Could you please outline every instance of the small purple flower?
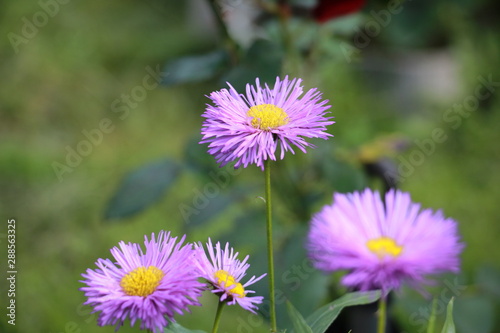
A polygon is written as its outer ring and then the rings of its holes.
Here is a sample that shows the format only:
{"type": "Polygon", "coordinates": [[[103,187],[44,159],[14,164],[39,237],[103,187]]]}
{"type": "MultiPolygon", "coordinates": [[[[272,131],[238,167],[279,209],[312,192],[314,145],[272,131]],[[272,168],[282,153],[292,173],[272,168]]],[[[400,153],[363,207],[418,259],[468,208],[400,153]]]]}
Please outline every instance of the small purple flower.
{"type": "Polygon", "coordinates": [[[245,288],[267,276],[264,274],[259,277],[252,276],[244,285],[241,281],[250,265],[247,263],[248,255],[241,261],[237,260],[238,252],[234,253],[234,249],[229,247],[227,242],[224,250],[218,241],[214,249],[210,237],[207,244],[208,256],[201,243],[194,245],[198,252],[197,259],[197,265],[200,276],[208,281],[213,288],[212,293],[219,295],[221,302],[226,301],[228,305],[232,305],[237,304],[246,310],[255,313],[254,309],[258,309],[256,305],[262,303],[263,297],[259,296],[249,297],[248,294],[256,292],[245,288]]]}
{"type": "Polygon", "coordinates": [[[444,217],[441,211],[434,212],[430,209],[420,210],[420,205],[412,202],[409,194],[396,190],[389,191],[385,198],[385,206],[377,192],[367,189],[362,192],[357,192],[350,194],[334,194],[334,204],[326,206],[312,218],[307,244],[309,255],[317,269],[328,272],[339,270],[347,270],[348,274],[344,276],[341,282],[345,286],[362,290],[381,289],[385,291],[399,288],[403,282],[407,282],[414,287],[419,288],[419,284],[429,282],[424,276],[450,271],[456,273],[459,269],[459,256],[464,246],[460,243],[456,222],[452,219],[444,217]]]}
{"type": "Polygon", "coordinates": [[[205,119],[202,130],[203,140],[199,143],[209,143],[209,153],[215,156],[219,164],[223,166],[230,162],[235,161],[236,168],[242,165],[246,167],[250,164],[255,164],[263,169],[263,162],[268,159],[276,160],[275,154],[279,144],[281,151],[280,156],[282,160],[286,151],[294,152],[293,145],[305,153],[307,147],[315,147],[303,138],[318,138],[327,139],[331,134],[326,133],[326,126],[333,124],[332,117],[326,117],[328,107],[327,100],[321,100],[321,93],[316,89],[310,89],[303,95],[302,79],[283,79],[277,78],[273,90],[266,85],[262,88],[257,77],[255,87],[247,83],[246,90],[246,95],[240,94],[228,83],[230,90],[224,89],[211,93],[209,97],[214,105],[207,104],[207,108],[203,115],[205,119]]]}
{"type": "Polygon", "coordinates": [[[137,320],[141,321],[140,329],[147,329],[156,332],[163,332],[169,321],[173,321],[174,313],[183,314],[184,310],[189,312],[188,305],[200,305],[197,300],[201,295],[204,285],[197,280],[196,271],[194,264],[195,252],[191,244],[182,246],[185,236],[177,243],[177,237],[171,238],[169,233],[161,231],[156,239],[152,233],[150,241],[145,235],[145,254],[138,243],[130,243],[126,244],[122,241],[110,251],[116,261],[115,263],[108,259],[98,259],[96,263],[98,268],[94,270],[89,269],[82,275],[86,280],[80,281],[88,286],[80,288],[88,299],[85,303],[94,307],[94,312],[100,311],[98,322],[99,326],[110,325],[116,325],[118,329],[128,317],[132,327],[137,320]]]}

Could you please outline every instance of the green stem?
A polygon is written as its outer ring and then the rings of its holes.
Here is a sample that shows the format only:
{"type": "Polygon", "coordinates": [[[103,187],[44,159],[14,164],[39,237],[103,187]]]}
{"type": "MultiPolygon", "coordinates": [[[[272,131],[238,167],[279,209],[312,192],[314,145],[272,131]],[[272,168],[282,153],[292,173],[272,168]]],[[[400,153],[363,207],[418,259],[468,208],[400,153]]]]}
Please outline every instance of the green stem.
{"type": "Polygon", "coordinates": [[[225,302],[219,301],[213,326],[212,333],[217,333],[220,319],[225,302]]]}
{"type": "Polygon", "coordinates": [[[427,333],[433,333],[434,331],[436,319],[437,300],[437,297],[434,297],[432,304],[431,315],[429,319],[428,327],[427,329],[427,333]]]}
{"type": "Polygon", "coordinates": [[[220,12],[220,8],[216,0],[209,0],[209,3],[218,25],[223,35],[226,44],[230,54],[233,64],[237,63],[239,59],[239,47],[237,43],[231,36],[225,22],[222,18],[222,13],[220,12]]]}
{"type": "Polygon", "coordinates": [[[264,163],[265,183],[266,209],[267,233],[268,267],[269,284],[270,294],[270,313],[271,329],[271,333],[277,332],[275,305],[274,270],[273,255],[272,223],[272,216],[271,193],[271,187],[270,166],[271,162],[268,158],[264,163]]]}
{"type": "Polygon", "coordinates": [[[387,301],[386,298],[388,297],[383,295],[380,299],[379,305],[378,318],[378,326],[377,333],[385,333],[386,320],[387,316],[386,314],[387,312],[387,301]]]}

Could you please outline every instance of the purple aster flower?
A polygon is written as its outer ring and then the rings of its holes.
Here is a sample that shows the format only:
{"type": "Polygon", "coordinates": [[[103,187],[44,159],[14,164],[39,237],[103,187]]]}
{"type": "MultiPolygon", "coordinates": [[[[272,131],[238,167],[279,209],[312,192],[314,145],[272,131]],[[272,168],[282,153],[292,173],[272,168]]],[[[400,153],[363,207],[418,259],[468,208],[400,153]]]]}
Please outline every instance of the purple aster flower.
{"type": "Polygon", "coordinates": [[[333,124],[332,117],[326,117],[328,107],[327,100],[321,100],[321,93],[316,89],[310,89],[301,97],[303,93],[302,80],[285,77],[283,81],[277,78],[273,89],[269,88],[267,84],[262,88],[257,78],[255,87],[247,83],[246,90],[246,95],[240,94],[228,83],[230,90],[224,89],[212,93],[209,97],[214,105],[207,104],[207,108],[203,115],[205,119],[202,130],[203,140],[199,143],[209,143],[209,153],[214,155],[221,167],[235,160],[235,167],[242,166],[246,167],[250,164],[255,164],[263,169],[263,162],[268,159],[276,160],[275,154],[279,144],[281,151],[280,156],[282,160],[286,151],[294,152],[294,146],[306,153],[306,147],[315,147],[303,138],[318,138],[327,139],[331,134],[326,133],[326,126],[333,124]]]}
{"type": "Polygon", "coordinates": [[[85,303],[94,307],[94,312],[100,311],[98,322],[99,326],[110,325],[116,325],[118,329],[128,317],[132,326],[137,320],[141,320],[141,329],[146,329],[156,332],[162,332],[168,324],[168,320],[172,321],[175,313],[181,314],[185,311],[189,311],[188,305],[200,305],[197,300],[201,295],[204,285],[198,281],[195,273],[194,258],[196,253],[191,244],[182,246],[185,236],[177,243],[177,237],[171,238],[169,233],[161,231],[156,239],[154,232],[150,240],[145,236],[145,252],[143,252],[139,244],[133,243],[126,244],[122,241],[110,251],[117,263],[107,259],[98,259],[96,263],[98,269],[88,269],[82,276],[86,279],[81,281],[88,286],[80,288],[88,299],[85,303]]]}
{"type": "Polygon", "coordinates": [[[312,220],[307,242],[309,255],[317,269],[328,272],[345,269],[349,272],[341,281],[343,285],[362,290],[381,289],[385,291],[399,288],[404,281],[418,288],[420,283],[428,283],[425,276],[449,271],[456,273],[459,269],[459,255],[464,246],[459,241],[456,221],[449,218],[445,218],[441,211],[434,212],[430,209],[420,210],[420,205],[412,202],[409,194],[393,190],[387,193],[385,199],[385,207],[377,191],[367,190],[350,194],[334,194],[334,204],[325,206],[312,220]]]}
{"type": "Polygon", "coordinates": [[[208,281],[213,287],[212,293],[219,295],[221,302],[226,301],[228,305],[238,304],[243,308],[255,314],[254,309],[258,309],[256,305],[262,303],[263,297],[259,296],[249,297],[248,294],[255,293],[255,291],[246,289],[246,287],[262,279],[266,274],[257,277],[253,276],[243,285],[241,281],[250,265],[247,262],[249,255],[247,255],[242,262],[237,259],[239,252],[234,253],[234,248],[230,248],[227,242],[224,250],[218,241],[214,249],[210,238],[207,244],[208,256],[205,252],[201,243],[194,245],[198,252],[197,259],[197,265],[200,276],[208,281]]]}

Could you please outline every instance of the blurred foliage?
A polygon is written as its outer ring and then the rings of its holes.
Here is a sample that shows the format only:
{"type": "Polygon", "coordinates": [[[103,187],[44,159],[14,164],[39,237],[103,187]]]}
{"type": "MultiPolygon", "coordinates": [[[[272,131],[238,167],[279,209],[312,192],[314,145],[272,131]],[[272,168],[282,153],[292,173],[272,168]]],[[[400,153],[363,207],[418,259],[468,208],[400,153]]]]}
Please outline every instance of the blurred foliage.
{"type": "Polygon", "coordinates": [[[166,85],[170,85],[195,82],[203,81],[213,77],[225,67],[229,67],[229,54],[224,50],[216,50],[207,54],[195,56],[182,57],[178,59],[172,60],[168,63],[164,71],[169,75],[161,82],[166,85]]]}
{"type": "Polygon", "coordinates": [[[165,333],[205,333],[205,331],[195,330],[190,330],[183,327],[177,323],[174,322],[169,324],[168,328],[165,329],[165,333]]]}
{"type": "MultiPolygon", "coordinates": [[[[324,333],[345,307],[358,305],[369,304],[377,301],[381,296],[381,291],[369,291],[367,292],[359,292],[347,293],[338,299],[323,306],[317,310],[305,319],[305,324],[315,333],[324,333]]],[[[293,310],[289,312],[291,317],[298,315],[293,310]]],[[[296,328],[299,327],[294,325],[295,329],[295,332],[300,333],[301,331],[296,328]]]]}
{"type": "Polygon", "coordinates": [[[179,167],[173,160],[165,159],[160,161],[156,161],[147,165],[143,166],[139,169],[132,172],[125,177],[114,195],[111,199],[104,215],[104,219],[110,219],[125,218],[142,211],[158,201],[168,188],[172,186],[179,173],[179,167]]]}
{"type": "MultiPolygon", "coordinates": [[[[363,12],[318,25],[309,18],[314,1],[292,1],[288,39],[281,36],[283,27],[273,11],[260,11],[252,23],[260,28],[248,45],[239,42],[236,31],[228,31],[239,47],[226,41],[208,7],[201,1],[113,1],[53,3],[47,22],[31,29],[25,25],[47,10],[44,2],[0,2],[1,57],[0,72],[5,81],[0,92],[0,187],[0,208],[5,218],[16,217],[18,238],[17,326],[10,326],[3,315],[0,325],[1,332],[113,332],[113,327],[96,327],[96,314],[83,304],[80,276],[99,257],[110,257],[109,249],[121,240],[140,242],[145,234],[165,228],[176,234],[187,233],[189,241],[205,241],[208,234],[214,240],[229,241],[241,253],[251,253],[249,276],[266,272],[263,190],[262,172],[254,167],[243,170],[219,167],[198,140],[207,95],[229,82],[239,91],[256,77],[271,84],[279,73],[303,77],[306,87],[318,86],[332,104],[336,123],[328,130],[336,136],[327,142],[313,142],[319,147],[304,154],[291,155],[275,164],[274,176],[276,255],[280,326],[291,328],[284,300],[289,299],[308,324],[314,310],[344,292],[335,288],[335,279],[310,269],[302,246],[308,220],[324,204],[330,202],[333,191],[348,192],[369,186],[381,189],[397,185],[410,192],[414,200],[459,220],[465,248],[459,294],[453,291],[456,332],[498,332],[500,309],[500,252],[495,250],[500,231],[499,214],[500,153],[498,149],[500,113],[498,56],[500,52],[499,3],[489,0],[404,1],[400,12],[386,17],[387,1],[369,0],[363,12]],[[482,82],[479,77],[493,80],[491,95],[469,114],[450,113],[456,104],[464,104],[482,82]],[[99,129],[104,118],[113,125],[84,153],[82,142],[90,140],[86,134],[99,129]],[[80,152],[80,160],[59,178],[53,168],[53,163],[68,164],[69,150],[80,152]],[[148,90],[145,79],[158,68],[162,68],[162,84],[148,90]],[[432,141],[434,129],[442,129],[447,139],[441,142],[432,141]],[[22,36],[27,31],[20,44],[12,44],[12,33],[22,36]],[[378,25],[380,32],[372,37],[369,30],[378,25]],[[440,72],[449,67],[450,78],[440,72]]],[[[412,333],[427,323],[430,301],[417,293],[405,290],[394,296],[392,307],[398,326],[412,333]]],[[[193,308],[193,315],[177,317],[180,324],[190,329],[210,328],[216,303],[208,294],[202,300],[204,308],[193,308]]],[[[237,329],[268,332],[264,320],[228,306],[223,317],[236,319],[237,329]]],[[[438,304],[437,321],[445,326],[446,307],[452,295],[448,293],[438,304]]],[[[242,1],[220,1],[229,20],[242,1]]],[[[443,283],[431,290],[434,295],[448,289],[453,278],[442,278],[443,283]]],[[[221,320],[221,332],[234,332],[234,322],[221,320]]],[[[255,285],[259,296],[268,293],[264,282],[255,285]]],[[[1,284],[2,305],[6,300],[5,284],[1,284]]],[[[137,331],[125,325],[119,332],[137,331]]],[[[5,244],[4,231],[0,231],[0,244],[5,244]]],[[[274,1],[260,1],[274,9],[274,1]]]]}

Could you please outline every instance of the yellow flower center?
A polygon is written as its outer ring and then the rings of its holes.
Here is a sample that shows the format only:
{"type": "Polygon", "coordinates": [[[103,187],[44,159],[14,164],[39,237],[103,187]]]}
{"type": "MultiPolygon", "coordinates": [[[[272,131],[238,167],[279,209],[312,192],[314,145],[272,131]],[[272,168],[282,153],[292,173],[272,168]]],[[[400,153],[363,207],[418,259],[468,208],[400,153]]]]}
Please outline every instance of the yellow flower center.
{"type": "Polygon", "coordinates": [[[141,266],[130,272],[123,277],[120,282],[120,285],[125,293],[130,296],[140,296],[144,297],[150,295],[155,291],[164,275],[163,271],[158,268],[153,266],[145,267],[141,266]]]}
{"type": "Polygon", "coordinates": [[[234,286],[233,288],[229,290],[229,292],[236,295],[241,298],[245,297],[245,290],[242,284],[235,281],[234,277],[224,270],[219,270],[213,275],[218,279],[217,283],[225,287],[226,286],[234,286]]]}
{"type": "Polygon", "coordinates": [[[283,109],[271,104],[263,104],[259,105],[253,106],[248,110],[247,115],[250,117],[252,117],[251,124],[254,128],[264,130],[268,130],[273,129],[286,124],[289,122],[288,116],[283,109]]]}
{"type": "Polygon", "coordinates": [[[402,253],[403,247],[398,245],[392,238],[386,237],[381,237],[369,240],[366,244],[369,250],[380,258],[387,256],[397,257],[402,253]]]}

